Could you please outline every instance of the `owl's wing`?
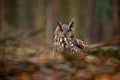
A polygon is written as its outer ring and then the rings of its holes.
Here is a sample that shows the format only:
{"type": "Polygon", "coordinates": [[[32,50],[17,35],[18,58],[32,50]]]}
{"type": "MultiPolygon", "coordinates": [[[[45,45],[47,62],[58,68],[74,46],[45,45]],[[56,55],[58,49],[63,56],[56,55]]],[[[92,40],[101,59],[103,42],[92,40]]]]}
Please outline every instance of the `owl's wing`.
{"type": "Polygon", "coordinates": [[[82,41],[82,40],[74,38],[72,41],[72,42],[74,45],[75,46],[85,54],[83,55],[87,55],[89,52],[88,47],[89,46],[82,41]]]}

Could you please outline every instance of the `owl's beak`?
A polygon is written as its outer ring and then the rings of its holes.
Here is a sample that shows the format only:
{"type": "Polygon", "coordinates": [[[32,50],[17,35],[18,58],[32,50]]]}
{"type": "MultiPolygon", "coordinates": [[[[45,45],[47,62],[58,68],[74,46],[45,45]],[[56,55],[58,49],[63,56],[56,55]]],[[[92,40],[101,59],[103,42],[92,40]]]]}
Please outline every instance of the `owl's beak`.
{"type": "Polygon", "coordinates": [[[67,34],[65,31],[64,34],[65,38],[67,34]]]}

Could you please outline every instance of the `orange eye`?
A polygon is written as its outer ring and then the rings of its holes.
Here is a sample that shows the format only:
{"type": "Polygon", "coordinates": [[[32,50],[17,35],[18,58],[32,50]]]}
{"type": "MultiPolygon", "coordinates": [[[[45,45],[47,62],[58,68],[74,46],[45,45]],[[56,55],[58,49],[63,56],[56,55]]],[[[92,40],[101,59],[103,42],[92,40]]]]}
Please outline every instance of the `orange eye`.
{"type": "Polygon", "coordinates": [[[70,30],[70,29],[66,31],[68,32],[72,31],[70,30]]]}

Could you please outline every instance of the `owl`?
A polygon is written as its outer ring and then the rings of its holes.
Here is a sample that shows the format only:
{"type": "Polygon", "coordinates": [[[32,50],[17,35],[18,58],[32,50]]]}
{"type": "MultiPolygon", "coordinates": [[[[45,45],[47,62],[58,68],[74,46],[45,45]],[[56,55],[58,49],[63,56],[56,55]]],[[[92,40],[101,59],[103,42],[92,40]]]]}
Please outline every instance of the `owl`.
{"type": "Polygon", "coordinates": [[[57,22],[57,26],[54,33],[54,46],[53,50],[55,55],[59,55],[59,54],[63,56],[64,56],[65,59],[70,60],[81,59],[87,55],[88,53],[88,45],[85,44],[82,40],[78,39],[74,36],[74,30],[75,32],[74,25],[74,21],[72,21],[68,24],[62,24],[61,22],[57,22]]]}

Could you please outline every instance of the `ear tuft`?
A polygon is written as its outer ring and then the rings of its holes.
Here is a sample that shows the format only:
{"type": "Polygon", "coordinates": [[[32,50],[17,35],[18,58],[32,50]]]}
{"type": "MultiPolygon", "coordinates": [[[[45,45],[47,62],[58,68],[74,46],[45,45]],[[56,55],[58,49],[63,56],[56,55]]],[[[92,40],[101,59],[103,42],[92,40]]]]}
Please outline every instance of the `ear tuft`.
{"type": "Polygon", "coordinates": [[[73,28],[74,22],[74,21],[71,21],[69,24],[70,29],[72,26],[73,28]]]}
{"type": "Polygon", "coordinates": [[[56,23],[58,24],[56,25],[61,27],[62,26],[61,22],[57,21],[56,23]]]}

